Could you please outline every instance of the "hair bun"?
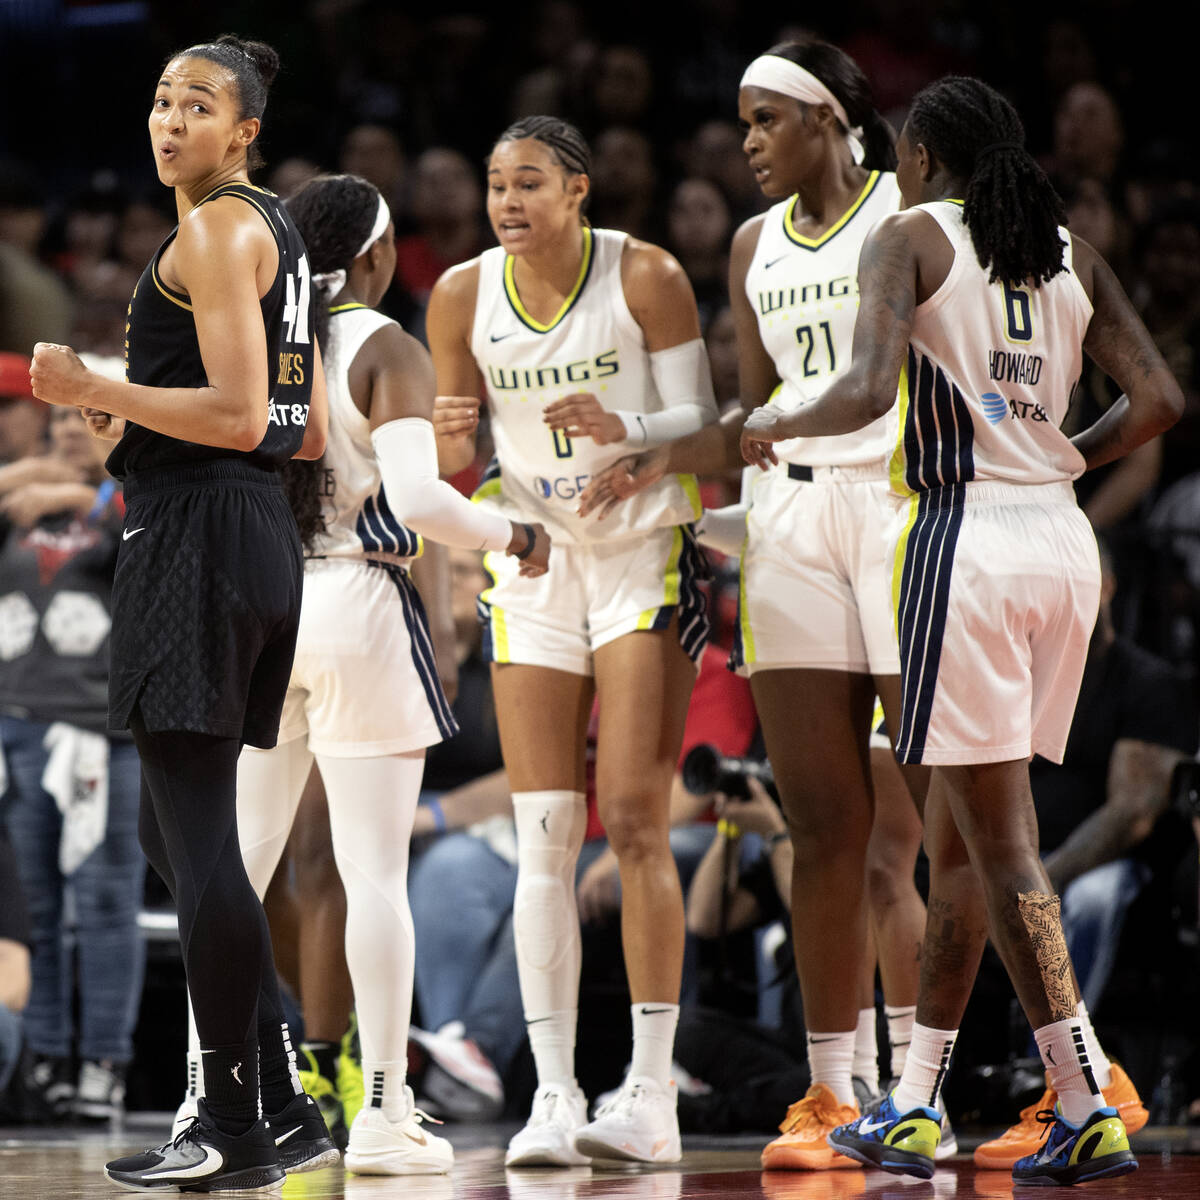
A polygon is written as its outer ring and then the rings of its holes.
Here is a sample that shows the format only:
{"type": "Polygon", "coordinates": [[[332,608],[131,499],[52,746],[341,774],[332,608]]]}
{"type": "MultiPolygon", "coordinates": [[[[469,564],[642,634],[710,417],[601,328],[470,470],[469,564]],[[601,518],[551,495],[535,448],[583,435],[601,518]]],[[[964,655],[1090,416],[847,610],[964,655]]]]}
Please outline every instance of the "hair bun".
{"type": "Polygon", "coordinates": [[[265,87],[270,88],[280,69],[280,57],[273,47],[263,42],[241,39],[235,35],[225,34],[215,39],[215,44],[229,46],[241,52],[253,63],[265,87]]]}

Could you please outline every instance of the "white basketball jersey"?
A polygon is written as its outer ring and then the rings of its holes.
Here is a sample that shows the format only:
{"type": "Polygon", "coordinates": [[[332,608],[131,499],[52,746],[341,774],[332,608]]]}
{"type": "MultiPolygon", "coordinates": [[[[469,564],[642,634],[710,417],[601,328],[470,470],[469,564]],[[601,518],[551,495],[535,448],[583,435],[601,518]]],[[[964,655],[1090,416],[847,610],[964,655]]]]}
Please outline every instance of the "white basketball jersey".
{"type": "MultiPolygon", "coordinates": [[[[872,171],[856,201],[831,228],[815,240],[798,234],[793,223],[799,196],[772,206],[766,213],[745,281],[746,295],[757,316],[761,341],[774,363],[781,382],[772,403],[789,412],[821,395],[850,363],[859,300],[857,274],[860,251],[867,234],[881,217],[899,211],[900,197],[894,174],[872,171]]],[[[792,439],[775,445],[777,455],[784,462],[814,466],[855,465],[887,458],[894,446],[894,417],[885,415],[857,432],[831,436],[792,439]]]]}
{"type": "Polygon", "coordinates": [[[387,504],[367,418],[356,406],[349,390],[348,371],[357,353],[368,338],[392,319],[362,304],[348,304],[332,309],[328,333],[322,348],[329,408],[329,428],[323,461],[324,477],[321,501],[326,530],[314,539],[312,557],[373,559],[403,564],[420,553],[420,538],[396,519],[387,504]]]}
{"type": "Polygon", "coordinates": [[[933,296],[915,309],[907,362],[901,377],[899,404],[900,428],[891,470],[893,490],[904,494],[978,479],[1033,484],[1070,480],[1082,473],[1086,463],[1060,428],[1082,368],[1082,345],[1093,307],[1074,270],[1070,234],[1060,226],[1065,270],[1037,287],[990,283],[978,261],[959,201],[941,201],[918,206],[936,220],[953,246],[955,258],[946,280],[933,296]]]}
{"type": "Polygon", "coordinates": [[[572,544],[619,540],[659,526],[684,524],[700,517],[700,502],[694,476],[671,476],[622,504],[604,520],[577,517],[579,496],[592,476],[632,451],[626,441],[601,446],[589,438],[570,438],[544,424],[542,413],[548,403],[575,393],[593,393],[606,409],[640,413],[658,412],[664,407],[653,380],[642,331],[630,312],[622,288],[620,269],[626,233],[584,228],[584,258],[577,283],[558,315],[546,325],[527,314],[513,281],[513,261],[500,246],[481,254],[471,348],[481,372],[489,405],[500,474],[488,473],[475,498],[494,503],[511,519],[543,521],[552,537],[572,544]]]}

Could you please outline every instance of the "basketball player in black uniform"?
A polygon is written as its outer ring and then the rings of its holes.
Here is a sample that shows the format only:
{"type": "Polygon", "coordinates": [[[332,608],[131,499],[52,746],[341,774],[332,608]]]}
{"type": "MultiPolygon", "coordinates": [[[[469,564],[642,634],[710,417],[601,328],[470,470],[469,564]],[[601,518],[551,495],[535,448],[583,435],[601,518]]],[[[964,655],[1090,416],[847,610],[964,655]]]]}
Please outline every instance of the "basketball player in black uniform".
{"type": "Polygon", "coordinates": [[[287,1169],[312,1169],[338,1159],[319,1112],[300,1087],[280,1002],[266,921],[241,860],[235,817],[236,767],[242,744],[273,747],[291,667],[300,605],[302,562],[298,532],[279,483],[278,468],[293,456],[316,458],[323,452],[327,419],[324,380],[313,332],[310,280],[303,242],[278,198],[248,184],[248,160],[279,59],[271,47],[224,37],[173,55],[160,76],[148,125],[161,181],[174,188],[180,219],[140,279],[129,308],[126,383],[105,380],[88,371],[67,347],[39,344],[31,371],[36,395],[51,403],[81,405],[95,432],[121,436],[106,465],[125,485],[127,516],[114,585],[109,727],[131,729],[142,761],[141,845],[175,896],[189,991],[201,1039],[206,1095],[196,1118],[171,1144],[107,1164],[108,1178],[130,1189],[245,1190],[276,1187],[287,1169]]]}

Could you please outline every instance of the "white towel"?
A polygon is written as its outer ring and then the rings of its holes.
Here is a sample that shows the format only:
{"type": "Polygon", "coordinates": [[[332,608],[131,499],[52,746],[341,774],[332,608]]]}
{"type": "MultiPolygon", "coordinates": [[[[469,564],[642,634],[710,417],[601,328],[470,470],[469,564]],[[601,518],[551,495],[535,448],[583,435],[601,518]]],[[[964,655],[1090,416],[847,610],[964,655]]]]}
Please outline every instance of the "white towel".
{"type": "Polygon", "coordinates": [[[109,743],[104,735],[89,732],[59,721],[50,726],[42,743],[49,754],[41,785],[55,800],[63,818],[59,852],[59,867],[64,876],[70,876],[104,839],[107,825],[109,743]]]}

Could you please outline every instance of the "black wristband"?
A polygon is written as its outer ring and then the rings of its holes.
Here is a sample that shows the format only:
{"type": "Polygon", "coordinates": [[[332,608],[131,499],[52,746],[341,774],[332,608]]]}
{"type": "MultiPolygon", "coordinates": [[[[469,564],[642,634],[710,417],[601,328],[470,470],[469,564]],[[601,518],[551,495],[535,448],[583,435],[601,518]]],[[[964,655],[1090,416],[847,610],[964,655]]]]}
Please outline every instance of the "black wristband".
{"type": "Polygon", "coordinates": [[[524,548],[513,556],[519,560],[523,560],[527,558],[533,550],[536,543],[536,532],[532,525],[527,523],[521,523],[521,527],[524,531],[527,538],[527,542],[524,548]]]}
{"type": "Polygon", "coordinates": [[[765,840],[768,853],[773,852],[776,846],[786,841],[790,841],[790,832],[786,831],[780,831],[768,836],[765,840]]]}

